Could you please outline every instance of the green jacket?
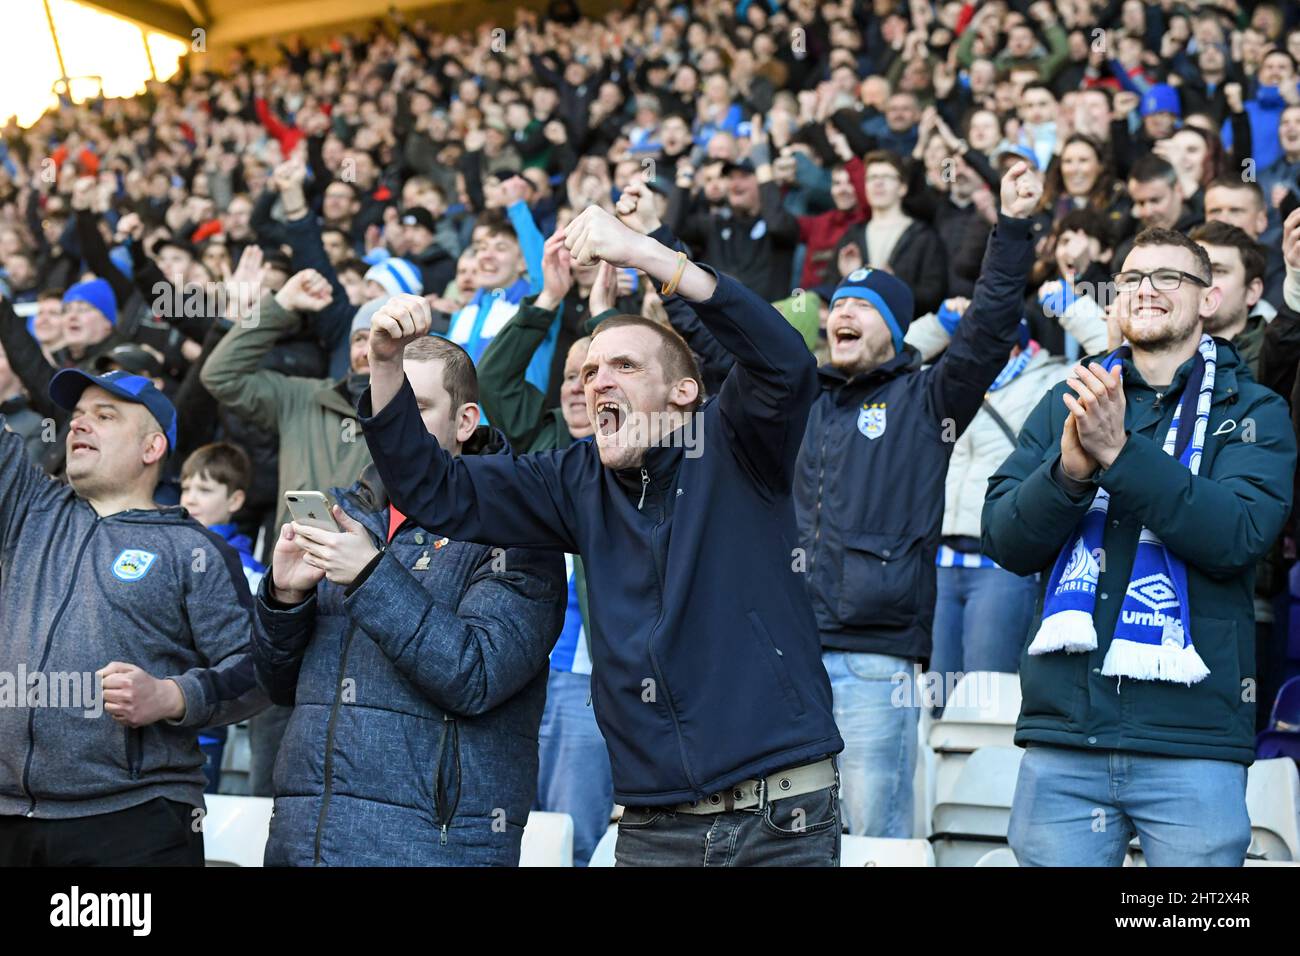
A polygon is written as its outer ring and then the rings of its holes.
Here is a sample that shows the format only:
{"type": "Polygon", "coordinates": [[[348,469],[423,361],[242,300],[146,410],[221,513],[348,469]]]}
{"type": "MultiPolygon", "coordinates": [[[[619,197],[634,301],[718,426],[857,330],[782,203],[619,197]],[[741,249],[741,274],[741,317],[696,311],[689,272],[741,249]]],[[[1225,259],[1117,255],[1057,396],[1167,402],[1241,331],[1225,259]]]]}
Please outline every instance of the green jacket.
{"type": "MultiPolygon", "coordinates": [[[[484,351],[477,366],[481,406],[492,425],[504,433],[512,448],[530,453],[566,448],[575,441],[559,407],[547,407],[545,395],[525,379],[528,366],[556,318],[556,312],[536,307],[536,295],[523,298],[516,314],[503,326],[484,351]]],[[[590,655],[591,629],[584,568],[580,558],[574,554],[574,585],[577,590],[584,630],[590,655]]],[[[606,315],[609,311],[588,319],[586,334],[606,315]]]]}
{"type": "Polygon", "coordinates": [[[262,358],[283,338],[298,331],[302,317],[283,310],[269,293],[262,301],[257,324],[235,324],[209,356],[200,376],[203,384],[216,399],[239,416],[258,426],[279,432],[278,482],[280,502],[279,524],[291,520],[282,498],[287,490],[321,490],[350,486],[372,461],[344,382],[294,377],[260,367],[262,358]]]}
{"type": "MultiPolygon", "coordinates": [[[[1041,35],[1048,47],[1046,54],[1035,64],[1033,59],[1019,61],[1007,54],[1005,50],[998,53],[993,60],[995,66],[999,71],[1020,65],[1037,66],[1039,77],[1043,82],[1050,82],[1069,58],[1068,33],[1059,22],[1054,22],[1041,30],[1041,35]]],[[[976,30],[966,29],[958,42],[957,55],[959,64],[967,69],[974,60],[974,42],[977,35],[976,30]]]]}
{"type": "Polygon", "coordinates": [[[1246,326],[1231,340],[1234,348],[1238,353],[1243,364],[1249,368],[1251,376],[1258,381],[1260,357],[1267,323],[1260,315],[1252,315],[1247,318],[1246,326]]]}
{"type": "MultiPolygon", "coordinates": [[[[1023,702],[1015,736],[1016,744],[1035,742],[1093,750],[1116,750],[1250,763],[1254,756],[1255,624],[1252,596],[1255,563],[1273,544],[1290,509],[1296,446],[1286,403],[1277,394],[1255,383],[1230,344],[1218,339],[1217,373],[1200,474],[1195,477],[1160,447],[1194,358],[1181,366],[1163,395],[1146,384],[1129,361],[1124,363],[1127,443],[1116,460],[1095,479],[1110,495],[1094,619],[1099,647],[1087,654],[1055,653],[1030,657],[1025,651],[1037,624],[1024,636],[1020,667],[1023,702]],[[1100,673],[1130,575],[1141,527],[1148,527],[1187,565],[1191,639],[1211,674],[1191,687],[1159,681],[1118,680],[1100,673]]],[[[1088,509],[1094,489],[1072,495],[1054,474],[1067,410],[1061,398],[1068,387],[1063,381],[1042,399],[1021,430],[1017,448],[990,480],[982,517],[984,554],[1021,576],[1041,571],[1044,588],[1056,557],[1088,509]]]]}

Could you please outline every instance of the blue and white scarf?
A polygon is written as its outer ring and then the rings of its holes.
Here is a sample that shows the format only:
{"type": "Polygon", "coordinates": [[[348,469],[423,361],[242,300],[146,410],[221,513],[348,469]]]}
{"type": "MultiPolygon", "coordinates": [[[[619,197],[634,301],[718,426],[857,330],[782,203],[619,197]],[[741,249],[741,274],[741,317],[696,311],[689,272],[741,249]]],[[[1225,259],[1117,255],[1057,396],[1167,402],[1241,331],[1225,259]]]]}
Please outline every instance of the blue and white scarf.
{"type": "Polygon", "coordinates": [[[997,391],[1016,379],[1036,356],[1040,350],[1040,345],[1035,341],[1031,340],[1026,347],[1007,363],[986,391],[990,392],[997,391]]]}
{"type": "MultiPolygon", "coordinates": [[[[1210,672],[1193,646],[1186,567],[1182,560],[1169,552],[1151,529],[1142,528],[1133,567],[1114,633],[1101,669],[1102,675],[1192,684],[1203,680],[1210,672]]],[[[1101,553],[1109,495],[1105,489],[1098,490],[1075,535],[1067,543],[1055,563],[1045,592],[1043,621],[1027,652],[1033,656],[1055,652],[1080,653],[1097,649],[1098,639],[1093,620],[1099,571],[1096,555],[1101,553]]],[[[1175,456],[1195,476],[1200,466],[1214,386],[1217,351],[1212,337],[1203,334],[1198,349],[1199,356],[1181,396],[1163,445],[1165,453],[1175,456]],[[1196,395],[1195,417],[1184,415],[1187,396],[1196,395]]],[[[1128,353],[1126,347],[1111,354],[1102,364],[1108,371],[1128,353]]]]}

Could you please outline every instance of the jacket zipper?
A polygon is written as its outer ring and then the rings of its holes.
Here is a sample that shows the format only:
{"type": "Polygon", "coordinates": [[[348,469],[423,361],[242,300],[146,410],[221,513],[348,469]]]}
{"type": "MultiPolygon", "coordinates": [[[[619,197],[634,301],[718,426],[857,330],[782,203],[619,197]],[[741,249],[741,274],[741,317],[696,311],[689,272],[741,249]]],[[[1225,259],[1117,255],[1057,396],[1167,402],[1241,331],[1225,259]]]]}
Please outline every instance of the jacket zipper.
{"type": "Polygon", "coordinates": [[[827,430],[824,426],[821,430],[822,436],[818,462],[818,484],[814,516],[814,533],[808,558],[808,574],[812,573],[820,535],[820,515],[822,503],[824,479],[827,430]]]}
{"type": "Polygon", "coordinates": [[[355,630],[355,626],[348,628],[341,653],[339,678],[336,684],[336,693],[328,724],[323,775],[324,783],[322,802],[315,834],[314,849],[314,865],[320,865],[324,822],[332,795],[332,773],[334,742],[338,715],[341,707],[344,677],[348,655],[355,630]]]}
{"type": "Polygon", "coordinates": [[[453,716],[443,713],[443,730],[439,746],[434,783],[434,797],[438,812],[438,821],[440,829],[440,846],[446,846],[448,842],[448,830],[459,803],[461,793],[458,724],[453,716]],[[442,770],[446,752],[446,745],[449,732],[452,740],[452,752],[455,772],[454,776],[455,800],[451,799],[450,791],[444,792],[442,785],[443,774],[442,770]]]}
{"type": "MultiPolygon", "coordinates": [[[[28,730],[29,748],[24,765],[22,786],[30,801],[26,816],[30,817],[34,815],[36,800],[30,785],[30,770],[34,754],[34,726],[35,708],[29,708],[28,730]]],[[[66,593],[50,626],[41,659],[37,669],[39,673],[43,673],[51,651],[53,638],[72,596],[73,591],[71,587],[66,593]]],[[[75,580],[90,540],[102,519],[97,515],[89,531],[81,542],[72,570],[72,578],[75,580]]]]}
{"type": "MultiPolygon", "coordinates": [[[[696,786],[693,776],[690,771],[679,720],[672,702],[672,697],[654,651],[654,640],[664,617],[664,574],[655,540],[666,519],[666,506],[661,510],[659,520],[652,531],[651,541],[659,593],[660,611],[647,641],[647,653],[654,671],[658,689],[662,690],[664,701],[673,722],[683,771],[688,783],[693,790],[696,786]]],[[[642,503],[649,483],[649,473],[642,467],[642,503]]]]}
{"type": "Polygon", "coordinates": [[[132,780],[140,779],[142,760],[142,730],[138,728],[124,727],[128,768],[132,780]]]}

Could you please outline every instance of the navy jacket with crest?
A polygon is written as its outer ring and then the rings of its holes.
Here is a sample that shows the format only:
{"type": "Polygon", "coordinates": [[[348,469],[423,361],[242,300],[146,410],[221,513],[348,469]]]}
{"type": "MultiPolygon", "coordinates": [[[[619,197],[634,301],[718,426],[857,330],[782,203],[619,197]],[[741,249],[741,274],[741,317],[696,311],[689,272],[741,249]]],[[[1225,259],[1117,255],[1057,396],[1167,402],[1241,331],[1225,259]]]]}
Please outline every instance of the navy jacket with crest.
{"type": "Polygon", "coordinates": [[[1034,256],[1030,220],[1001,216],[990,239],[971,303],[944,354],[931,367],[919,368],[917,354],[909,348],[877,369],[849,378],[829,365],[819,370],[822,391],[811,409],[794,485],[801,541],[806,551],[808,586],[824,648],[920,659],[929,658],[936,591],[935,557],[941,534],[947,466],[956,440],[978,412],[987,389],[1005,365],[1017,337],[1025,285],[1034,256]]]}

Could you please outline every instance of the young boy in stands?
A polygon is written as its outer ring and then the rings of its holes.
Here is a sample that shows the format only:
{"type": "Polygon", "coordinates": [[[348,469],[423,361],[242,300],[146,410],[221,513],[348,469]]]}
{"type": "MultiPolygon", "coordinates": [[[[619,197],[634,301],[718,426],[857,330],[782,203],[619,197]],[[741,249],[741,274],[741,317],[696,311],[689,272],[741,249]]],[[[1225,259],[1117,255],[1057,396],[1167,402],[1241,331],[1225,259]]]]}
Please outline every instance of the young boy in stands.
{"type": "MultiPolygon", "coordinates": [[[[264,566],[253,557],[251,540],[239,532],[232,518],[243,506],[251,479],[251,464],[245,451],[225,441],[200,446],[186,459],[181,468],[181,505],[192,517],[211,531],[219,535],[238,553],[251,593],[255,593],[265,571],[264,566]]],[[[204,770],[209,782],[204,792],[218,793],[223,750],[227,737],[227,727],[207,727],[199,732],[199,745],[207,760],[204,770]]]]}

